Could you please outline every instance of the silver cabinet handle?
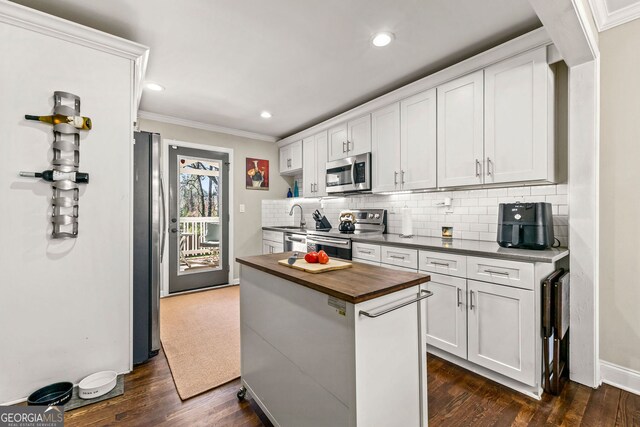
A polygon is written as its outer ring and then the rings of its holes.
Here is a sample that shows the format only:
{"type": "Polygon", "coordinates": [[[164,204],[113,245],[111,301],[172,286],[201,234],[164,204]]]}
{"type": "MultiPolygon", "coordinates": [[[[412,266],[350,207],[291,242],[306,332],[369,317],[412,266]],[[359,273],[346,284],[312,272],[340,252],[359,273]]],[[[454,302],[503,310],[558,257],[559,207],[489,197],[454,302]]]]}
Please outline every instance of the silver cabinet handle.
{"type": "Polygon", "coordinates": [[[352,148],[350,147],[351,141],[347,140],[347,152],[352,151],[352,148]]]}
{"type": "Polygon", "coordinates": [[[397,259],[405,260],[405,258],[406,257],[402,256],[389,255],[390,258],[397,259]]]}
{"type": "Polygon", "coordinates": [[[448,264],[450,263],[442,263],[434,261],[432,261],[431,264],[433,265],[447,267],[451,266],[448,264]]]}
{"type": "Polygon", "coordinates": [[[374,252],[371,250],[359,249],[359,252],[367,254],[371,254],[374,252]]]}
{"type": "Polygon", "coordinates": [[[397,185],[398,184],[397,180],[398,172],[396,171],[394,171],[394,185],[397,185]]]}
{"type": "Polygon", "coordinates": [[[476,177],[480,177],[481,172],[480,169],[480,162],[477,158],[475,161],[475,175],[476,177]]]}
{"type": "Polygon", "coordinates": [[[401,170],[401,184],[403,184],[404,186],[405,182],[404,178],[405,172],[404,170],[403,170],[401,170]]]}
{"type": "Polygon", "coordinates": [[[485,270],[486,273],[495,274],[509,277],[509,273],[507,272],[506,272],[491,270],[485,270]]]}
{"type": "Polygon", "coordinates": [[[470,303],[470,309],[473,310],[475,306],[474,307],[473,300],[473,291],[471,290],[469,291],[470,299],[469,297],[470,303]]]}
{"type": "Polygon", "coordinates": [[[420,295],[416,298],[393,307],[384,310],[374,314],[361,310],[359,311],[359,315],[363,315],[370,318],[375,318],[396,310],[406,306],[420,301],[429,297],[433,295],[432,291],[422,290],[420,291],[425,295],[420,295]]]}
{"type": "Polygon", "coordinates": [[[347,142],[345,141],[343,141],[343,153],[346,153],[347,151],[347,142]]]}
{"type": "Polygon", "coordinates": [[[162,226],[162,234],[160,254],[160,263],[162,263],[165,249],[166,238],[167,232],[167,224],[165,198],[163,180],[164,179],[160,178],[159,182],[161,201],[162,226]]]}
{"type": "Polygon", "coordinates": [[[487,170],[486,172],[488,176],[491,176],[492,174],[493,167],[493,163],[489,157],[487,157],[487,170]]]}
{"type": "Polygon", "coordinates": [[[462,300],[461,296],[462,290],[461,288],[457,288],[457,305],[459,308],[462,304],[462,300]]]}

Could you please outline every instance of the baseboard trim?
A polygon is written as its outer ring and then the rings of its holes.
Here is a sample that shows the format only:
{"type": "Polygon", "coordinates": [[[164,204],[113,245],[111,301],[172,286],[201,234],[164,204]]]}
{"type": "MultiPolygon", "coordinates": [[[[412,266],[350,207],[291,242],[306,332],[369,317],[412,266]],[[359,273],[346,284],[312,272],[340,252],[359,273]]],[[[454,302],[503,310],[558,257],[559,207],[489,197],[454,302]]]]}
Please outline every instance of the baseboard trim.
{"type": "Polygon", "coordinates": [[[640,395],[640,372],[635,371],[612,363],[600,360],[601,381],[605,383],[629,392],[640,395]]]}

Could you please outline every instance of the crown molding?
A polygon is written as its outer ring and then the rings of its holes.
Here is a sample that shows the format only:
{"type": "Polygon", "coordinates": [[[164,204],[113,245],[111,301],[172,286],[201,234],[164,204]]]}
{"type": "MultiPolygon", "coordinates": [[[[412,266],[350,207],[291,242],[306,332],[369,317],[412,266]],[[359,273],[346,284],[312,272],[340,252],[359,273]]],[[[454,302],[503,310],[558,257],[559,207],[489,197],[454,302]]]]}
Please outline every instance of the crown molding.
{"type": "Polygon", "coordinates": [[[606,0],[589,0],[590,7],[591,7],[598,30],[600,32],[613,28],[617,26],[631,21],[640,17],[640,1],[636,2],[621,9],[610,11],[606,0]]]}
{"type": "Polygon", "coordinates": [[[139,104],[142,94],[143,82],[147,67],[149,52],[149,47],[86,26],[5,0],[0,0],[0,21],[14,26],[33,31],[110,54],[131,60],[135,63],[134,80],[136,99],[136,109],[139,104]]]}
{"type": "Polygon", "coordinates": [[[195,121],[141,110],[138,113],[138,118],[187,127],[214,132],[226,134],[270,142],[277,142],[278,138],[272,136],[246,131],[222,126],[195,121]]]}

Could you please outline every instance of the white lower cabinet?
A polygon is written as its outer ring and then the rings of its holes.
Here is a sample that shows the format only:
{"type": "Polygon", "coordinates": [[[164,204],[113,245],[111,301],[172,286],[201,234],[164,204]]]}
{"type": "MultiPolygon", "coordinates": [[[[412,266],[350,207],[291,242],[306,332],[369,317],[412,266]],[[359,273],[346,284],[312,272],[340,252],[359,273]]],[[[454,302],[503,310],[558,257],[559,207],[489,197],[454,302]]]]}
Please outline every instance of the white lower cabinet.
{"type": "Polygon", "coordinates": [[[537,383],[535,376],[536,368],[535,302],[534,291],[469,280],[468,285],[469,294],[468,307],[468,360],[479,365],[531,386],[537,383]]]}
{"type": "Polygon", "coordinates": [[[263,239],[262,254],[280,253],[284,252],[284,236],[282,232],[275,231],[271,230],[263,230],[263,239]]]}
{"type": "Polygon", "coordinates": [[[429,273],[432,279],[425,284],[426,289],[434,293],[426,302],[427,308],[426,339],[428,344],[441,349],[462,358],[467,358],[467,332],[466,279],[438,274],[429,273]]]}

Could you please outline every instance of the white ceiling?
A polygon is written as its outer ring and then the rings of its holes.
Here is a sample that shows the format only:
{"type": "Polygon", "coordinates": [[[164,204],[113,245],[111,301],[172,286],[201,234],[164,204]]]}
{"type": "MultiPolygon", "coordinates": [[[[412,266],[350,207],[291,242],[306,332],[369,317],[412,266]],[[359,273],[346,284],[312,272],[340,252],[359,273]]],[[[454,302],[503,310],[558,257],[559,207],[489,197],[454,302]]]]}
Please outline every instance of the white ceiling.
{"type": "Polygon", "coordinates": [[[141,103],[141,110],[185,119],[279,137],[287,136],[389,91],[531,30],[541,25],[527,0],[287,0],[120,0],[98,1],[74,0],[16,0],[21,4],[147,45],[151,48],[147,79],[165,86],[166,90],[160,93],[145,91],[141,103]],[[374,48],[370,42],[372,34],[381,30],[395,32],[396,40],[386,48],[374,48]],[[269,110],[274,116],[267,121],[259,116],[262,110],[269,110]]]}

